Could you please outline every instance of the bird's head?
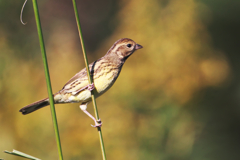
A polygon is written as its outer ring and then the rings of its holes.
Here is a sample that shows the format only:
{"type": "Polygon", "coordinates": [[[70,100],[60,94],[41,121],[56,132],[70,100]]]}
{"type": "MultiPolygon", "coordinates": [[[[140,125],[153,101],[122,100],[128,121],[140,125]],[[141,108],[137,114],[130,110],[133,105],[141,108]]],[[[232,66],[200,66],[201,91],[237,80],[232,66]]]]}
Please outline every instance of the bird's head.
{"type": "Polygon", "coordinates": [[[108,52],[109,55],[109,53],[111,54],[115,54],[119,57],[118,58],[125,61],[133,52],[139,49],[143,48],[143,47],[132,40],[127,38],[122,38],[115,42],[113,46],[112,46],[108,52]]]}

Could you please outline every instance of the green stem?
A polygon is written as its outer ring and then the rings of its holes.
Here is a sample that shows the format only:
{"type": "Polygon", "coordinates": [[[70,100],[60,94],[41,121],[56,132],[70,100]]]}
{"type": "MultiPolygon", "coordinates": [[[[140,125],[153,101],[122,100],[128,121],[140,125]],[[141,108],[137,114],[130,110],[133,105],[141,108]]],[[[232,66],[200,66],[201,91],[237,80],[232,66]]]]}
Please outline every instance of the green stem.
{"type": "Polygon", "coordinates": [[[40,20],[37,3],[37,0],[32,0],[33,4],[34,11],[36,22],[37,29],[39,38],[40,46],[43,60],[45,73],[46,80],[48,93],[49,97],[49,99],[51,111],[53,122],[55,133],[58,150],[59,155],[59,159],[62,160],[63,160],[63,158],[60,139],[57,122],[57,119],[54,104],[54,102],[51,85],[50,80],[49,72],[48,67],[47,59],[46,54],[43,37],[40,20]]]}
{"type": "MultiPolygon", "coordinates": [[[[86,53],[83,39],[80,23],[77,7],[76,2],[75,0],[72,0],[75,14],[77,26],[78,26],[78,30],[81,44],[84,58],[85,63],[88,76],[89,84],[92,84],[93,82],[93,80],[90,74],[89,67],[89,66],[86,53]]],[[[104,145],[103,139],[102,132],[100,127],[97,127],[99,135],[101,148],[103,159],[104,160],[106,160],[106,155],[104,145]]],[[[92,90],[91,94],[94,110],[96,119],[98,120],[99,118],[97,107],[97,106],[94,93],[92,90]]]]}

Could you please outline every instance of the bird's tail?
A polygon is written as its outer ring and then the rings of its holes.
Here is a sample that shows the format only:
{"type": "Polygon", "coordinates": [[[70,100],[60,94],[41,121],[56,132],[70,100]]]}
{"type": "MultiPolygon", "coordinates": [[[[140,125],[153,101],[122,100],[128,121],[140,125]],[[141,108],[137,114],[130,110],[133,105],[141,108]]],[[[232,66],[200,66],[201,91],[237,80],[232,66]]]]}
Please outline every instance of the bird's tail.
{"type": "Polygon", "coordinates": [[[49,100],[50,99],[46,98],[41,100],[28,105],[19,110],[21,112],[22,112],[23,115],[25,115],[35,111],[36,110],[40,109],[41,108],[49,105],[49,100]]]}

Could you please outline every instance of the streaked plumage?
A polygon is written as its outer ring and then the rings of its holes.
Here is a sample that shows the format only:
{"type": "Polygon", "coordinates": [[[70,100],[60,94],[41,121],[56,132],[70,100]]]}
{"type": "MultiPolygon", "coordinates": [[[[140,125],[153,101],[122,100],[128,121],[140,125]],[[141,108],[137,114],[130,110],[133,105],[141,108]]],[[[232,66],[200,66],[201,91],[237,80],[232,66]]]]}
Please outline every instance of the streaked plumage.
{"type": "MultiPolygon", "coordinates": [[[[93,77],[93,82],[95,87],[94,92],[97,98],[98,97],[108,90],[114,83],[118,77],[124,63],[129,56],[136,50],[142,48],[142,46],[136,43],[132,40],[127,38],[123,38],[115,42],[109,50],[105,56],[90,64],[89,68],[93,77]]],[[[86,106],[81,108],[86,114],[86,107],[87,103],[91,101],[91,92],[88,86],[89,86],[86,68],[85,68],[78,73],[69,80],[60,91],[54,94],[54,100],[56,104],[61,103],[72,103],[77,102],[81,103],[81,106],[86,106]]],[[[48,98],[41,100],[31,104],[19,110],[25,115],[32,112],[45,106],[49,105],[49,99],[48,98]]],[[[96,120],[87,113],[90,117],[94,119],[96,126],[96,120]]]]}

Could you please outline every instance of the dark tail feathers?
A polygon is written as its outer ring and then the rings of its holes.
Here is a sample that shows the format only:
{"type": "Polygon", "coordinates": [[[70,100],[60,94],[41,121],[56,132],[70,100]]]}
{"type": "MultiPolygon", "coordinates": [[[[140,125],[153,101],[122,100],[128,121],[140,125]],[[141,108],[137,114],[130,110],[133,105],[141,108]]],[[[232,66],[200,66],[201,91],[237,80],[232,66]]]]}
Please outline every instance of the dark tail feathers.
{"type": "Polygon", "coordinates": [[[49,105],[49,99],[47,98],[45,99],[43,99],[41,100],[28,105],[19,110],[21,112],[22,112],[23,115],[25,115],[35,111],[36,110],[40,109],[41,108],[49,105]]]}

